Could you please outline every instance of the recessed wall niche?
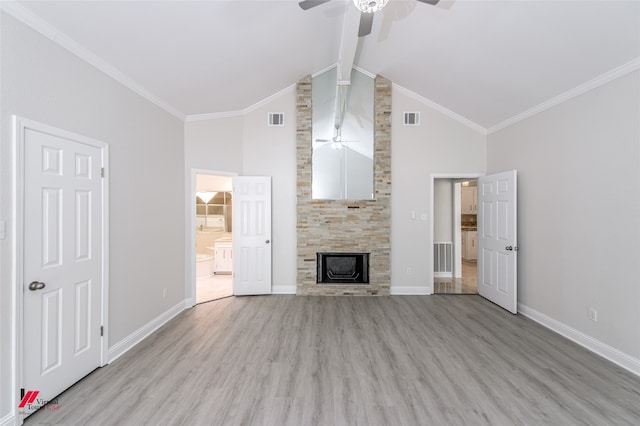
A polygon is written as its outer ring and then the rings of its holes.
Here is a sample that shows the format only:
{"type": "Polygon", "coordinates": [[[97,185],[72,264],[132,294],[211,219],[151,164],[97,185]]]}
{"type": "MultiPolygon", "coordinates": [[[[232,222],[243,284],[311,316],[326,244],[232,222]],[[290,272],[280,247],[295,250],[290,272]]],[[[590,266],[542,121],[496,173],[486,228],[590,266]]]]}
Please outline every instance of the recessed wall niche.
{"type": "Polygon", "coordinates": [[[337,80],[337,69],[333,68],[312,78],[312,199],[333,199],[366,200],[373,199],[374,169],[374,78],[352,69],[350,85],[338,85],[337,80]]]}
{"type": "Polygon", "coordinates": [[[390,281],[391,168],[391,82],[380,76],[375,77],[374,100],[374,189],[374,200],[320,200],[312,198],[312,81],[309,75],[298,82],[296,87],[297,107],[297,143],[296,147],[297,167],[297,295],[347,295],[380,296],[389,295],[390,281]],[[369,253],[369,284],[317,284],[317,254],[322,252],[369,253]]]}

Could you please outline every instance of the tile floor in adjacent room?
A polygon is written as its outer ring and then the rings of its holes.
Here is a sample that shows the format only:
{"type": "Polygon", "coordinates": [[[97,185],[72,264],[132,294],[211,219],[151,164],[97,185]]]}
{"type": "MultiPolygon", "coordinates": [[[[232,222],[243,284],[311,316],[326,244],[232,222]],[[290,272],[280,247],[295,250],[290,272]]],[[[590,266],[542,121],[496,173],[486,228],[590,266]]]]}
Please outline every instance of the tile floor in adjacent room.
{"type": "Polygon", "coordinates": [[[477,262],[468,262],[462,261],[462,278],[444,278],[438,277],[434,278],[434,294],[478,294],[477,285],[477,262]]]}
{"type": "Polygon", "coordinates": [[[201,303],[226,297],[233,296],[233,279],[231,274],[215,274],[209,277],[197,279],[196,284],[196,303],[201,303]]]}

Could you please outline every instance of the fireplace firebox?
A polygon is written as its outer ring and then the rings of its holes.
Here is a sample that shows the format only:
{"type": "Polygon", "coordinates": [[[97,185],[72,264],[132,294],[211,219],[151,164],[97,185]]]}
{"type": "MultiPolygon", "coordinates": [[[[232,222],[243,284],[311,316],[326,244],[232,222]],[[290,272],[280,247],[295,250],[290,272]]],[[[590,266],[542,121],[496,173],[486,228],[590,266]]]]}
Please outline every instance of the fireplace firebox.
{"type": "Polygon", "coordinates": [[[317,284],[369,284],[369,253],[343,253],[319,252],[317,255],[317,284]]]}

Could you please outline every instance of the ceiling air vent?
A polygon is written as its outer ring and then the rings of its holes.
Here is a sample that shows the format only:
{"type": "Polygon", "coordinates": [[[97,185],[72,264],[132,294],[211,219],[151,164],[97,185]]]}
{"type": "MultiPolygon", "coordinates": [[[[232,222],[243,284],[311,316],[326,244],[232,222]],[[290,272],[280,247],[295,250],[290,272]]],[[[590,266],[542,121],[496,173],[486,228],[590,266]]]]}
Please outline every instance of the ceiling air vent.
{"type": "Polygon", "coordinates": [[[271,126],[284,126],[284,113],[269,113],[268,116],[268,125],[271,126]]]}
{"type": "Polygon", "coordinates": [[[411,126],[419,126],[420,124],[420,113],[418,112],[405,112],[404,115],[404,125],[411,126]]]}

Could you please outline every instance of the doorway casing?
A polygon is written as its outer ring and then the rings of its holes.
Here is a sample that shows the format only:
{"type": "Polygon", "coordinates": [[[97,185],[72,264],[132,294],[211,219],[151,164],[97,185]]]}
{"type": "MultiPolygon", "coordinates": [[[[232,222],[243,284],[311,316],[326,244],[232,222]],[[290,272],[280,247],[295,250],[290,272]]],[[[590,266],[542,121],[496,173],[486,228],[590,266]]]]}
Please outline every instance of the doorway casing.
{"type": "Polygon", "coordinates": [[[206,169],[192,168],[188,180],[188,187],[186,190],[186,198],[185,202],[186,212],[186,246],[189,249],[185,251],[185,275],[185,308],[193,307],[196,303],[196,273],[195,269],[196,255],[196,206],[194,201],[196,197],[196,187],[197,175],[227,176],[232,177],[239,175],[236,172],[222,171],[206,169]]]}
{"type": "Polygon", "coordinates": [[[427,281],[429,284],[429,295],[434,294],[434,256],[433,251],[435,227],[434,214],[434,188],[436,179],[476,179],[486,174],[478,171],[478,173],[434,173],[430,174],[430,188],[429,205],[431,222],[429,235],[427,240],[428,246],[428,255],[427,264],[428,268],[427,275],[427,281]]]}

